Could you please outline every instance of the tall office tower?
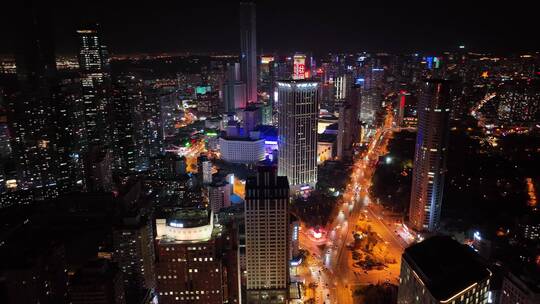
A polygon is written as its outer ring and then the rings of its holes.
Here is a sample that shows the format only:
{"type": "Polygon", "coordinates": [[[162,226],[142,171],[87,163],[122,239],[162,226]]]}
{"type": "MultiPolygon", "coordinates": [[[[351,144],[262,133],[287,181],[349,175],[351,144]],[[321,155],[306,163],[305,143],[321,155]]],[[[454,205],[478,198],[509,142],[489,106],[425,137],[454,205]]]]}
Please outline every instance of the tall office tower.
{"type": "Polygon", "coordinates": [[[79,59],[79,67],[81,75],[81,79],[84,111],[85,133],[82,148],[83,152],[89,151],[89,147],[94,145],[107,146],[111,144],[110,139],[110,102],[109,98],[110,80],[109,62],[105,46],[102,45],[101,37],[99,31],[98,26],[90,26],[77,31],[80,40],[79,59]]]}
{"type": "Polygon", "coordinates": [[[84,133],[84,115],[81,90],[81,83],[79,73],[72,73],[69,72],[60,74],[60,85],[61,103],[63,106],[63,110],[59,111],[57,116],[58,126],[66,131],[58,134],[63,147],[62,155],[66,155],[68,173],[64,179],[67,179],[67,183],[61,183],[59,178],[59,183],[69,186],[79,192],[84,185],[83,177],[84,171],[84,166],[83,157],[81,157],[81,146],[84,133]]]}
{"type": "Polygon", "coordinates": [[[60,110],[59,86],[55,59],[54,44],[52,34],[52,20],[48,18],[51,14],[48,7],[39,1],[21,1],[20,6],[20,14],[15,55],[20,92],[17,96],[10,100],[9,113],[11,124],[11,128],[14,133],[12,140],[13,154],[16,158],[19,188],[25,189],[36,188],[44,189],[57,186],[58,174],[64,172],[64,157],[60,157],[58,149],[62,148],[59,141],[59,136],[64,130],[58,128],[56,115],[60,110]]]}
{"type": "Polygon", "coordinates": [[[353,144],[360,142],[359,104],[360,102],[360,87],[353,85],[348,89],[349,93],[345,102],[340,106],[339,113],[337,145],[337,157],[341,160],[348,160],[352,159],[353,153],[353,144]]]}
{"type": "Polygon", "coordinates": [[[318,108],[318,83],[304,80],[293,80],[289,81],[277,81],[278,91],[277,109],[278,113],[278,144],[279,150],[278,171],[280,176],[287,176],[292,192],[297,192],[305,190],[315,187],[317,180],[317,130],[318,108]]]}
{"type": "Polygon", "coordinates": [[[375,122],[377,112],[381,109],[382,104],[382,100],[384,85],[384,69],[380,68],[372,68],[372,65],[368,65],[366,71],[365,80],[362,93],[361,114],[361,120],[369,125],[373,125],[375,122]]]}
{"type": "Polygon", "coordinates": [[[346,99],[352,84],[352,78],[350,74],[345,74],[336,78],[334,82],[335,94],[335,99],[339,101],[342,101],[346,99]]]}
{"type": "Polygon", "coordinates": [[[246,98],[248,103],[257,102],[257,64],[256,41],[256,7],[254,3],[250,2],[242,2],[240,5],[240,30],[241,52],[240,57],[242,81],[246,84],[246,98]]]}
{"type": "Polygon", "coordinates": [[[112,131],[113,168],[115,171],[127,174],[134,172],[139,164],[139,156],[142,149],[140,141],[144,135],[141,134],[142,128],[141,108],[144,102],[142,80],[134,74],[129,73],[115,76],[113,80],[112,101],[112,121],[113,133],[112,131]]]}
{"type": "Polygon", "coordinates": [[[289,185],[286,176],[277,176],[275,167],[260,167],[256,177],[248,178],[246,185],[245,224],[246,252],[247,282],[247,303],[287,303],[289,283],[289,212],[288,208],[289,202],[289,185]]]}
{"type": "Polygon", "coordinates": [[[331,81],[324,82],[324,86],[321,86],[320,106],[321,110],[325,110],[329,112],[329,113],[333,113],[336,111],[335,90],[335,83],[333,80],[331,81]]]}
{"type": "Polygon", "coordinates": [[[252,103],[245,108],[242,114],[243,114],[242,120],[243,120],[244,131],[246,136],[249,136],[249,132],[254,131],[257,126],[261,124],[262,124],[262,110],[264,105],[260,104],[256,104],[252,103]]]}
{"type": "Polygon", "coordinates": [[[435,232],[439,226],[445,174],[446,174],[446,159],[449,130],[449,110],[448,97],[449,91],[448,80],[430,79],[425,81],[420,93],[418,105],[418,129],[415,148],[414,164],[409,215],[409,220],[412,228],[418,231],[435,232]]]}
{"type": "Polygon", "coordinates": [[[273,84],[271,72],[271,68],[274,64],[274,56],[265,56],[261,56],[259,71],[259,77],[261,82],[259,88],[261,92],[266,94],[270,97],[273,93],[272,88],[273,88],[273,84]]]}
{"type": "Polygon", "coordinates": [[[144,100],[142,112],[143,142],[143,150],[141,156],[141,160],[144,166],[148,167],[150,159],[163,153],[163,136],[162,131],[161,110],[158,90],[153,87],[151,83],[146,83],[144,89],[144,100]]]}
{"type": "Polygon", "coordinates": [[[223,86],[223,95],[224,113],[234,113],[238,109],[246,107],[246,84],[240,81],[240,66],[237,62],[233,65],[229,65],[227,68],[227,74],[225,82],[223,86]]]}
{"type": "Polygon", "coordinates": [[[402,255],[397,304],[418,303],[422,304],[451,303],[459,304],[464,303],[479,304],[488,303],[488,296],[491,276],[491,272],[484,264],[479,261],[479,257],[469,246],[461,244],[447,236],[436,236],[406,248],[402,255]]]}
{"type": "Polygon", "coordinates": [[[235,269],[228,269],[223,265],[221,248],[222,242],[221,235],[225,234],[221,227],[214,224],[214,215],[210,210],[195,208],[181,208],[166,218],[156,218],[156,225],[157,233],[156,237],[157,255],[156,271],[157,285],[157,292],[160,303],[221,304],[230,299],[226,286],[231,276],[237,273],[235,269]]]}
{"type": "Polygon", "coordinates": [[[407,99],[410,99],[410,94],[410,93],[405,90],[400,90],[399,94],[398,95],[398,105],[396,119],[396,125],[397,127],[401,127],[405,126],[405,112],[407,104],[407,99]]]}
{"type": "Polygon", "coordinates": [[[119,223],[113,227],[113,248],[114,246],[113,258],[123,275],[124,287],[127,303],[143,303],[142,300],[148,297],[150,293],[155,287],[155,276],[154,265],[155,259],[153,231],[153,226],[151,220],[139,210],[127,211],[119,223]]]}

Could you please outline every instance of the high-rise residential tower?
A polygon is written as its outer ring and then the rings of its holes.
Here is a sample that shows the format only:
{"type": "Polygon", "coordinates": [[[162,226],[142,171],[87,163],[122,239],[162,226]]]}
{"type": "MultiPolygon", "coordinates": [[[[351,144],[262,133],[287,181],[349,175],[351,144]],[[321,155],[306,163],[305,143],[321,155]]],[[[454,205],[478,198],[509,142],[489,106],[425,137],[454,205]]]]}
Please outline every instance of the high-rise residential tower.
{"type": "Polygon", "coordinates": [[[287,177],[277,175],[275,167],[259,167],[257,176],[246,181],[245,228],[246,250],[247,284],[247,303],[287,303],[289,280],[289,214],[288,210],[289,200],[289,188],[287,177]]]}
{"type": "Polygon", "coordinates": [[[440,220],[444,181],[446,170],[446,159],[449,129],[448,125],[450,109],[448,101],[449,89],[448,81],[437,79],[428,79],[423,85],[418,104],[418,129],[416,141],[409,213],[409,220],[412,228],[418,231],[435,232],[438,228],[440,220]]]}
{"type": "Polygon", "coordinates": [[[318,82],[303,80],[277,81],[277,97],[276,106],[278,113],[278,144],[279,150],[278,171],[280,176],[287,176],[291,187],[291,191],[296,192],[315,187],[317,180],[317,129],[318,107],[318,82]]]}
{"type": "Polygon", "coordinates": [[[250,2],[242,2],[240,5],[240,30],[241,52],[240,57],[242,81],[246,84],[247,93],[246,95],[248,103],[257,102],[257,64],[256,41],[256,7],[254,3],[250,2]]]}

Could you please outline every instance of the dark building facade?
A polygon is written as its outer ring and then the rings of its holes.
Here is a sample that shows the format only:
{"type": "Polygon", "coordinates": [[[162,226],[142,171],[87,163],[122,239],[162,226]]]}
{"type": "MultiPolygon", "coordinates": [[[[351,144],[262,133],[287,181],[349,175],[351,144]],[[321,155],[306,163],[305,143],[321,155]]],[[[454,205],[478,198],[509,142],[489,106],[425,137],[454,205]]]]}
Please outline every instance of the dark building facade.
{"type": "Polygon", "coordinates": [[[435,236],[407,248],[402,256],[398,294],[398,304],[420,303],[424,304],[449,303],[463,304],[468,303],[478,304],[487,302],[490,283],[492,273],[484,264],[479,261],[479,256],[468,246],[461,244],[447,236],[435,236]]]}

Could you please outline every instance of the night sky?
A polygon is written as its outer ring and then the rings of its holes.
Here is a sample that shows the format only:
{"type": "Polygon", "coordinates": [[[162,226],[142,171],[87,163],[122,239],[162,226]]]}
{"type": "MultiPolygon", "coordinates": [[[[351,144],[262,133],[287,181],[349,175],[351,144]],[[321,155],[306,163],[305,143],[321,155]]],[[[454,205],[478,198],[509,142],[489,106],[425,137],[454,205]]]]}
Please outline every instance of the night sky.
{"type": "MultiPolygon", "coordinates": [[[[459,44],[465,44],[471,51],[512,52],[540,50],[538,14],[534,6],[523,1],[511,1],[500,4],[496,1],[437,1],[425,2],[401,1],[397,5],[390,2],[357,0],[353,1],[320,1],[288,3],[283,1],[257,1],[258,50],[266,52],[279,51],[356,51],[360,50],[400,52],[413,51],[436,51],[456,49],[459,44]],[[473,2],[481,2],[485,4],[472,6],[473,2]]],[[[50,1],[54,17],[56,46],[59,54],[75,54],[77,47],[75,31],[82,23],[97,21],[101,23],[104,39],[112,53],[163,52],[187,51],[200,52],[208,51],[225,52],[236,52],[239,46],[237,1],[189,1],[179,0],[171,1],[78,0],[74,1],[50,1]]],[[[0,53],[11,53],[14,45],[13,38],[17,33],[14,21],[18,14],[4,14],[0,19],[0,53]]],[[[2,4],[4,13],[12,11],[9,4],[2,4]]]]}

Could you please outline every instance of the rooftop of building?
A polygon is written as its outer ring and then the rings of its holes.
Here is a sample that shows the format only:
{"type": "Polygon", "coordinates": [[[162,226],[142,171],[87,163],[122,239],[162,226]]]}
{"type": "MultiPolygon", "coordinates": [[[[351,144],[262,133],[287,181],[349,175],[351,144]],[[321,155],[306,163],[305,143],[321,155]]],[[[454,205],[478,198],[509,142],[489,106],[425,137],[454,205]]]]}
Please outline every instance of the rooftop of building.
{"type": "Polygon", "coordinates": [[[118,268],[107,259],[97,259],[88,262],[71,277],[70,282],[71,285],[79,285],[93,284],[91,285],[102,283],[100,284],[105,284],[108,282],[105,280],[110,280],[116,276],[118,272],[118,268]]]}
{"type": "Polygon", "coordinates": [[[173,226],[177,225],[178,226],[184,228],[200,227],[201,226],[208,225],[210,222],[211,213],[208,209],[204,208],[194,207],[189,208],[183,208],[177,209],[168,217],[167,222],[173,226]]]}
{"type": "Polygon", "coordinates": [[[436,300],[442,301],[446,300],[459,293],[473,284],[484,280],[491,276],[491,272],[487,268],[479,259],[479,256],[468,246],[461,244],[447,236],[435,236],[421,242],[406,248],[402,258],[409,264],[436,300]]]}
{"type": "Polygon", "coordinates": [[[322,122],[331,122],[338,121],[339,118],[332,114],[320,114],[318,117],[319,121],[322,122]]]}
{"type": "Polygon", "coordinates": [[[327,130],[338,130],[339,128],[339,124],[337,123],[333,123],[329,125],[325,128],[325,132],[327,130]]]}
{"type": "Polygon", "coordinates": [[[260,132],[265,136],[275,136],[277,137],[278,132],[277,127],[269,125],[259,125],[255,127],[254,131],[260,132]]]}
{"type": "Polygon", "coordinates": [[[230,184],[223,178],[219,178],[215,179],[207,186],[212,187],[222,187],[228,184],[230,184]]]}
{"type": "Polygon", "coordinates": [[[275,82],[279,85],[282,84],[292,84],[290,85],[296,84],[294,85],[303,84],[311,84],[318,85],[318,82],[310,79],[285,79],[283,80],[279,80],[275,82]]]}
{"type": "Polygon", "coordinates": [[[218,223],[214,222],[213,217],[214,215],[212,211],[203,207],[190,207],[175,209],[166,219],[156,219],[157,234],[156,237],[160,244],[176,244],[206,242],[222,236],[226,231],[225,227],[218,223]]]}
{"type": "Polygon", "coordinates": [[[229,136],[223,135],[219,138],[228,141],[248,142],[255,142],[264,140],[264,138],[256,138],[241,136],[229,136]]]}
{"type": "Polygon", "coordinates": [[[246,185],[246,189],[265,188],[265,189],[270,188],[289,188],[288,180],[286,176],[277,176],[277,170],[275,166],[258,166],[258,172],[256,176],[252,176],[247,178],[246,185]],[[266,183],[265,179],[269,179],[266,183]],[[267,184],[267,186],[264,185],[267,184]]]}
{"type": "Polygon", "coordinates": [[[322,133],[317,135],[318,139],[318,142],[331,143],[335,142],[337,140],[337,136],[334,134],[322,133]]]}
{"type": "Polygon", "coordinates": [[[245,113],[247,111],[256,111],[260,110],[263,105],[264,107],[264,103],[249,103],[244,109],[245,113]]]}

